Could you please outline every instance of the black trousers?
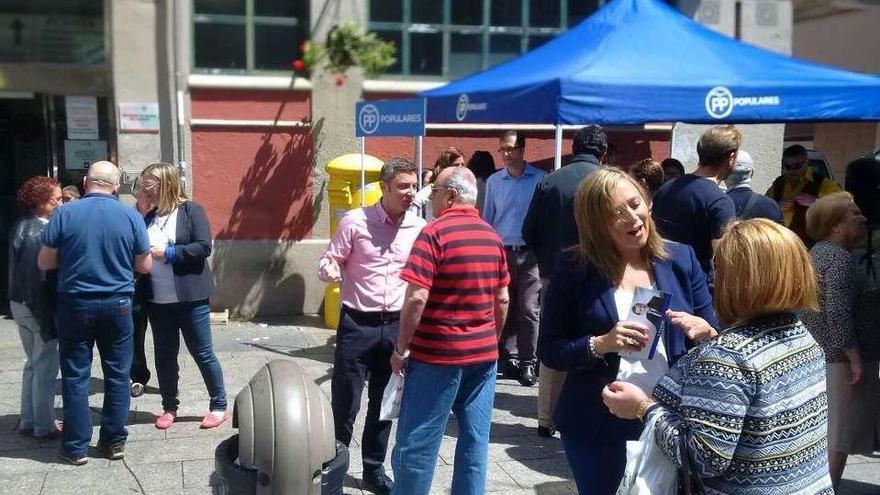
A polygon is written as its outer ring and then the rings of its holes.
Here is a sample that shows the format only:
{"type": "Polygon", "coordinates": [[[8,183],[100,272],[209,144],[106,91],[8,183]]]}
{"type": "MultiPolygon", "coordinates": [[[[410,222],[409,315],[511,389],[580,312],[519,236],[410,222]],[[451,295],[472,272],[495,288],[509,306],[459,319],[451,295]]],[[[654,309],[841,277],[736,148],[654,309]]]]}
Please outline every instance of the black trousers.
{"type": "Polygon", "coordinates": [[[148,303],[135,303],[132,310],[134,327],[133,339],[134,343],[134,350],[130,375],[130,381],[147,385],[151,375],[145,354],[145,338],[148,322],[148,303]]]}
{"type": "Polygon", "coordinates": [[[396,344],[399,327],[399,313],[377,313],[355,311],[343,305],[337,335],[333,374],[331,384],[331,400],[334,417],[336,439],[348,446],[351,440],[354,422],[359,411],[364,384],[368,382],[368,407],[364,429],[361,441],[364,476],[382,473],[392,425],[391,421],[379,421],[379,415],[383,393],[391,374],[390,359],[396,344]]]}
{"type": "Polygon", "coordinates": [[[520,248],[505,247],[510,278],[510,302],[507,319],[499,344],[501,357],[516,365],[533,365],[537,363],[536,353],[539,323],[541,284],[536,256],[531,252],[520,248]]]}

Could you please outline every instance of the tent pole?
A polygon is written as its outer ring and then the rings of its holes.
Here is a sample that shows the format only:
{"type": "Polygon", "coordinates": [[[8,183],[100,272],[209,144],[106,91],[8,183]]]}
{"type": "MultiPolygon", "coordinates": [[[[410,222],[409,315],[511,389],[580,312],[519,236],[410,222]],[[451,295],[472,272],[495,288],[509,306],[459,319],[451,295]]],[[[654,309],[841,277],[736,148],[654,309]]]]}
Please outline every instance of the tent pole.
{"type": "Polygon", "coordinates": [[[554,166],[554,170],[559,170],[561,167],[562,139],[563,135],[563,130],[561,124],[556,124],[555,129],[555,143],[554,166]]]}
{"type": "Polygon", "coordinates": [[[365,206],[365,153],[365,137],[360,137],[360,161],[361,175],[360,179],[361,197],[361,207],[365,206]]]}
{"type": "Polygon", "coordinates": [[[417,178],[419,190],[423,187],[422,181],[423,161],[422,156],[423,136],[416,136],[414,141],[415,147],[414,153],[415,159],[417,166],[417,172],[418,176],[417,178]]]}

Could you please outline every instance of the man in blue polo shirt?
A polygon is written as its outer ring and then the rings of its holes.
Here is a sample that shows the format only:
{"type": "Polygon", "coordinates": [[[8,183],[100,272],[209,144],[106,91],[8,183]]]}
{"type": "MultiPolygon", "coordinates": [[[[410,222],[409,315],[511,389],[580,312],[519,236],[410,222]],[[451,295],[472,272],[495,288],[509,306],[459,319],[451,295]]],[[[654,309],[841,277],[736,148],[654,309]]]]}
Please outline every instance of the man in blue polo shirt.
{"type": "Polygon", "coordinates": [[[534,252],[526,249],[526,243],[522,235],[522,226],[537,185],[547,173],[529,164],[524,160],[525,137],[520,131],[510,130],[501,134],[499,150],[504,167],[490,176],[486,184],[484,206],[482,212],[483,219],[493,227],[502,239],[504,245],[510,277],[510,303],[508,320],[501,337],[502,368],[506,376],[518,379],[523,386],[532,386],[536,381],[536,351],[540,309],[539,298],[541,288],[537,258],[534,252]]]}
{"type": "Polygon", "coordinates": [[[132,295],[134,290],[134,271],[149,273],[151,267],[150,246],[143,219],[135,210],[120,203],[114,194],[119,186],[119,171],[113,163],[99,160],[90,166],[84,184],[86,194],[82,200],[68,203],[59,208],[44,231],[37,265],[44,270],[58,270],[58,298],[57,313],[64,419],[61,459],[69,464],[80,465],[87,463],[86,453],[92,433],[88,400],[93,348],[97,343],[104,373],[104,399],[98,448],[109,460],[123,459],[127,431],[125,427],[130,405],[129,378],[133,349],[132,295]]]}

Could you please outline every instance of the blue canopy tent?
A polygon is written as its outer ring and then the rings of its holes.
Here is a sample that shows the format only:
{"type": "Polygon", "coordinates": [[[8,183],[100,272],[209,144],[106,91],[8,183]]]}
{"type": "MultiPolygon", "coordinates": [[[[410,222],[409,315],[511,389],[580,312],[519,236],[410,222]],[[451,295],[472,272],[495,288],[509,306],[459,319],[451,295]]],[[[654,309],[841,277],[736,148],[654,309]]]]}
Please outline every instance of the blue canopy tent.
{"type": "Polygon", "coordinates": [[[586,124],[623,125],[657,122],[684,122],[697,124],[880,120],[880,77],[841,70],[784,56],[724,36],[700,25],[659,0],[614,0],[578,25],[544,45],[520,57],[421,94],[427,101],[427,118],[430,123],[540,123],[557,125],[557,151],[561,145],[561,126],[586,124]]]}

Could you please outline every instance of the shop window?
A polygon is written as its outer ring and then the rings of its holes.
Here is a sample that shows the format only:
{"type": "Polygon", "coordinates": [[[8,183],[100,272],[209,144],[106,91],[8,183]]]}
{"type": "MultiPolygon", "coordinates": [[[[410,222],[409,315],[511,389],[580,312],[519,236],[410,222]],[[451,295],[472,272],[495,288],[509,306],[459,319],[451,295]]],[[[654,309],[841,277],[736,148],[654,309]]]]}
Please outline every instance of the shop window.
{"type": "Polygon", "coordinates": [[[450,79],[460,77],[516,57],[545,43],[593,13],[605,0],[369,0],[369,28],[385,40],[394,42],[398,49],[398,63],[388,71],[391,77],[408,76],[431,79],[450,79]]]}
{"type": "Polygon", "coordinates": [[[193,0],[193,64],[195,72],[228,73],[259,71],[291,71],[291,62],[300,57],[299,45],[308,38],[309,12],[309,3],[304,1],[280,0],[193,0]]]}

